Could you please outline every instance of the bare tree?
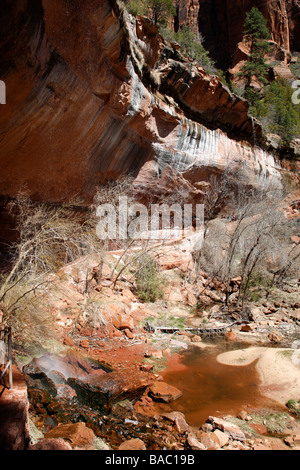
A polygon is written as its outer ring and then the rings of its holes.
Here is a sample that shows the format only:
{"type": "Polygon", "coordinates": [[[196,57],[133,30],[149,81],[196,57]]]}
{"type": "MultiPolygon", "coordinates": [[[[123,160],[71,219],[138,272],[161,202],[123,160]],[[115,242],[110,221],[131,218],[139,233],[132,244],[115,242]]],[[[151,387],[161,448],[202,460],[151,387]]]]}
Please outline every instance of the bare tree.
{"type": "Polygon", "coordinates": [[[11,261],[10,268],[2,274],[2,282],[0,288],[0,305],[3,312],[3,321],[12,322],[17,318],[17,310],[24,309],[25,299],[33,303],[34,296],[41,291],[41,287],[48,287],[51,282],[48,275],[83,255],[94,254],[101,257],[102,244],[96,235],[95,227],[96,219],[93,214],[82,210],[81,206],[77,203],[57,205],[31,201],[25,192],[21,192],[15,200],[11,202],[9,208],[16,221],[18,235],[17,242],[10,247],[11,253],[11,261]]]}
{"type": "MultiPolygon", "coordinates": [[[[272,265],[278,275],[283,272],[282,268],[278,271],[279,266],[274,254],[288,246],[287,241],[291,234],[290,226],[281,209],[282,194],[270,188],[264,192],[258,192],[253,188],[249,188],[242,182],[235,181],[234,191],[228,191],[233,182],[231,181],[223,187],[210,188],[211,194],[208,200],[212,202],[207,211],[213,219],[214,208],[226,204],[226,210],[222,217],[207,221],[203,245],[197,256],[198,267],[208,272],[209,276],[220,278],[225,283],[226,305],[229,306],[231,290],[231,281],[233,277],[239,276],[241,280],[235,301],[243,307],[246,299],[252,277],[256,271],[266,271],[266,266],[272,265]]],[[[292,259],[291,255],[294,254],[294,261],[297,259],[295,250],[288,255],[289,262],[284,265],[288,266],[292,259]]]]}

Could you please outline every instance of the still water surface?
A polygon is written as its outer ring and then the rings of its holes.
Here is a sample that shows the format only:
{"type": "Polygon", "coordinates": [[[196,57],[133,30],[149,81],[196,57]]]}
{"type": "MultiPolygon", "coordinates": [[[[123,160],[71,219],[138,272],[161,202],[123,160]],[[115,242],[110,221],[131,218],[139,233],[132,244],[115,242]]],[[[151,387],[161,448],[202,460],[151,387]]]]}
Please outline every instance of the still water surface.
{"type": "MultiPolygon", "coordinates": [[[[182,396],[174,402],[161,408],[165,410],[181,411],[185,416],[188,423],[194,426],[200,426],[207,420],[208,416],[216,416],[226,414],[235,415],[247,406],[257,408],[270,407],[275,408],[279,406],[262,395],[259,388],[260,378],[255,366],[256,362],[246,366],[229,366],[218,363],[216,355],[234,348],[226,343],[220,343],[217,347],[209,348],[203,350],[193,347],[183,353],[180,360],[174,363],[170,362],[162,374],[164,381],[182,390],[182,396]]],[[[240,345],[236,349],[242,349],[246,346],[240,345]]]]}

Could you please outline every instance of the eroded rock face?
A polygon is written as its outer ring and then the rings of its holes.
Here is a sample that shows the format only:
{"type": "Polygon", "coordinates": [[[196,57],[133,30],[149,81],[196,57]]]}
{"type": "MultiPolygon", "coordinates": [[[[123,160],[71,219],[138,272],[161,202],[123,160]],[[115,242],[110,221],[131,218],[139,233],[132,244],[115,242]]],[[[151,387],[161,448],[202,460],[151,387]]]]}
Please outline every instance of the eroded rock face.
{"type": "Polygon", "coordinates": [[[0,124],[1,141],[0,160],[0,184],[2,196],[13,197],[19,189],[25,186],[32,197],[50,201],[62,201],[76,194],[89,202],[97,184],[125,173],[139,176],[139,190],[147,192],[149,180],[143,177],[144,171],[149,175],[149,161],[152,165],[154,184],[160,185],[159,176],[167,165],[171,170],[173,175],[180,174],[189,184],[206,179],[213,172],[220,173],[228,167],[242,167],[249,183],[264,186],[272,180],[280,184],[279,168],[272,155],[261,149],[252,150],[252,143],[264,144],[260,126],[248,117],[248,106],[245,101],[234,96],[218,79],[208,76],[204,70],[185,61],[177,52],[163,43],[155,27],[145,20],[129,17],[117,0],[93,0],[66,2],[59,0],[27,0],[16,4],[6,0],[2,8],[0,30],[1,58],[0,77],[5,79],[7,90],[7,105],[1,107],[0,124]]]}

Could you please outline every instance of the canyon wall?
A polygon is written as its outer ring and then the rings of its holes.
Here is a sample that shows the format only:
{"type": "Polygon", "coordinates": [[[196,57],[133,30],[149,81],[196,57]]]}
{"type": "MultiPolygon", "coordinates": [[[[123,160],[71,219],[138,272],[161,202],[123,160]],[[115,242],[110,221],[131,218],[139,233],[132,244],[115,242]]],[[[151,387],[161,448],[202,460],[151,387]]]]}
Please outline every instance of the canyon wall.
{"type": "Polygon", "coordinates": [[[249,184],[265,186],[270,183],[280,185],[280,168],[272,154],[267,151],[260,126],[248,116],[248,102],[233,95],[218,78],[208,76],[203,69],[182,58],[176,48],[165,45],[154,26],[145,19],[136,20],[128,15],[122,4],[115,0],[20,0],[16,2],[4,0],[0,22],[0,79],[5,80],[7,91],[7,104],[1,106],[0,123],[0,197],[13,197],[19,189],[26,188],[32,197],[51,201],[62,201],[79,194],[85,202],[90,200],[97,184],[125,173],[133,175],[145,193],[152,177],[152,187],[160,185],[159,177],[167,167],[171,175],[177,173],[193,188],[213,173],[222,173],[226,168],[242,169],[249,184]]]}
{"type": "Polygon", "coordinates": [[[217,66],[225,70],[235,65],[234,60],[238,44],[243,39],[243,31],[246,14],[254,6],[260,10],[268,21],[269,29],[271,33],[272,39],[277,45],[285,59],[289,60],[291,53],[296,51],[300,52],[300,38],[299,34],[300,26],[300,0],[209,0],[180,0],[178,10],[178,27],[186,24],[195,32],[200,30],[205,40],[204,44],[211,55],[216,62],[217,66]]]}

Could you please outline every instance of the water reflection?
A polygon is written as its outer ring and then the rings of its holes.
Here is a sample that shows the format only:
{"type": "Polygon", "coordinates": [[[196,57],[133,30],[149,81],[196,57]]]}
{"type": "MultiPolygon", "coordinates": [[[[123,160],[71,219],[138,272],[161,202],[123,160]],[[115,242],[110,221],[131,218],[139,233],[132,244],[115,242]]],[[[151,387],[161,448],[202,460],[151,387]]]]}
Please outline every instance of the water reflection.
{"type": "Polygon", "coordinates": [[[162,374],[164,381],[179,388],[182,392],[182,397],[170,404],[160,407],[165,411],[180,411],[184,413],[187,421],[190,425],[199,426],[205,422],[210,415],[216,416],[226,414],[236,415],[240,411],[247,406],[256,408],[261,407],[274,407],[274,403],[262,395],[259,390],[260,378],[255,366],[256,362],[246,366],[229,366],[218,363],[216,357],[221,353],[231,349],[242,349],[246,346],[236,344],[232,346],[227,343],[221,343],[216,347],[202,350],[194,347],[183,353],[181,360],[185,367],[173,368],[171,363],[162,374]]]}

